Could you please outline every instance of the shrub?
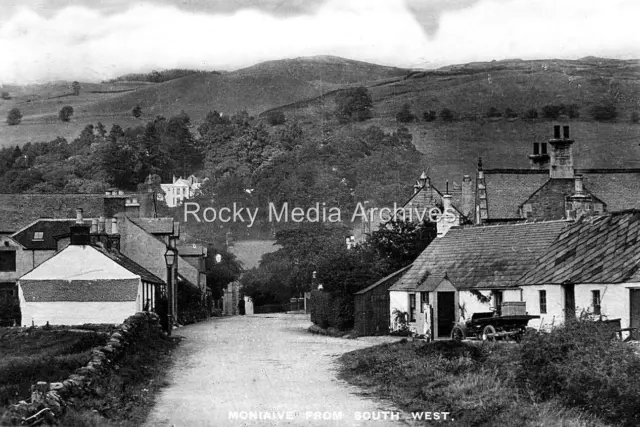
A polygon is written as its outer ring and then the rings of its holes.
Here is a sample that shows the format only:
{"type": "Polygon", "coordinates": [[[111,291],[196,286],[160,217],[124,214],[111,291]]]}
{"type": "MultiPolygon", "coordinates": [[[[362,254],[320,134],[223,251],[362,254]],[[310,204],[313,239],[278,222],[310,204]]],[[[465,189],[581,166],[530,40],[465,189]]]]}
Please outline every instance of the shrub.
{"type": "Polygon", "coordinates": [[[4,91],[1,94],[1,98],[5,100],[10,100],[11,98],[10,94],[8,93],[10,92],[4,91]]]}
{"type": "Polygon", "coordinates": [[[135,118],[139,118],[141,116],[142,110],[140,106],[141,105],[136,105],[132,110],[132,114],[135,118]]]}
{"type": "Polygon", "coordinates": [[[549,104],[542,107],[542,114],[544,118],[551,119],[558,119],[562,111],[562,109],[560,105],[553,105],[549,104]]]}
{"type": "Polygon", "coordinates": [[[404,104],[401,109],[396,115],[397,122],[406,123],[412,122],[416,119],[414,115],[411,111],[410,106],[409,104],[404,104]]]}
{"type": "Polygon", "coordinates": [[[497,118],[502,117],[502,113],[495,108],[496,107],[490,107],[488,111],[487,112],[487,117],[490,118],[497,118]]]}
{"type": "Polygon", "coordinates": [[[365,121],[372,117],[371,109],[373,104],[367,88],[363,87],[358,87],[341,91],[336,98],[336,116],[341,123],[365,121]]]}
{"type": "Polygon", "coordinates": [[[267,113],[266,117],[267,121],[271,126],[275,126],[285,124],[286,120],[285,114],[281,111],[274,111],[267,113]]]}
{"type": "Polygon", "coordinates": [[[636,123],[640,122],[640,113],[637,111],[633,111],[630,115],[630,119],[631,123],[636,123]]]}
{"type": "Polygon", "coordinates": [[[7,117],[7,124],[10,125],[16,125],[20,124],[23,117],[22,113],[21,112],[18,108],[13,108],[8,112],[7,117]]]}
{"type": "MultiPolygon", "coordinates": [[[[519,114],[510,108],[506,108],[504,114],[506,118],[510,119],[517,118],[519,114]]],[[[536,113],[537,115],[537,110],[536,113]]]]}
{"type": "Polygon", "coordinates": [[[546,400],[557,398],[567,405],[576,406],[596,414],[610,422],[628,425],[640,425],[640,410],[636,403],[640,397],[640,359],[627,344],[612,339],[611,330],[600,322],[581,320],[557,328],[548,334],[526,335],[521,350],[521,358],[518,370],[518,381],[539,399],[546,400]]]}
{"type": "Polygon", "coordinates": [[[525,112],[524,117],[526,119],[533,120],[538,118],[539,117],[538,112],[536,108],[530,108],[525,112]]]}
{"type": "Polygon", "coordinates": [[[591,110],[591,114],[594,120],[601,121],[609,121],[614,120],[617,116],[617,111],[615,105],[612,103],[606,102],[601,104],[593,106],[591,110]]]}
{"type": "Polygon", "coordinates": [[[432,110],[428,110],[423,113],[423,120],[427,122],[430,122],[436,120],[437,115],[436,111],[432,110]]]}
{"type": "Polygon", "coordinates": [[[61,121],[65,122],[69,122],[71,117],[72,116],[74,112],[73,107],[69,106],[64,106],[59,112],[59,117],[61,121]]]}
{"type": "Polygon", "coordinates": [[[447,108],[443,108],[440,112],[440,117],[443,121],[450,122],[454,120],[454,112],[451,110],[447,108]]]}

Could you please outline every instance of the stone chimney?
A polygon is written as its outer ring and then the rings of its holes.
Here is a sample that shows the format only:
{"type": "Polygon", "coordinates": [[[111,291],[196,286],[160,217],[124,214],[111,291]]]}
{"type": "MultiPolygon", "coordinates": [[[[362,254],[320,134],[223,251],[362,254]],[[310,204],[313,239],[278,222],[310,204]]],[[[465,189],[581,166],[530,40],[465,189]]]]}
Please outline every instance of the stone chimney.
{"type": "Polygon", "coordinates": [[[77,208],[76,211],[76,224],[83,224],[83,209],[81,208],[77,208]]]}
{"type": "Polygon", "coordinates": [[[461,185],[462,205],[461,207],[463,215],[469,218],[471,217],[474,210],[474,198],[473,183],[469,175],[464,175],[463,180],[461,185]]]}
{"type": "Polygon", "coordinates": [[[594,201],[591,195],[584,190],[583,181],[583,177],[580,175],[576,175],[574,179],[574,193],[571,195],[566,197],[565,204],[565,210],[566,218],[572,220],[576,220],[582,217],[591,215],[595,213],[594,201]]]}
{"type": "Polygon", "coordinates": [[[458,226],[460,225],[460,216],[453,207],[451,201],[452,197],[449,193],[442,196],[443,206],[443,210],[442,214],[438,220],[436,225],[437,227],[437,237],[443,237],[448,232],[451,227],[458,226]]]}
{"type": "Polygon", "coordinates": [[[110,218],[115,216],[116,214],[126,212],[126,205],[127,195],[126,197],[122,191],[115,190],[110,192],[106,192],[104,198],[104,203],[103,212],[106,217],[110,218]]]}
{"type": "Polygon", "coordinates": [[[574,178],[574,172],[572,146],[574,140],[570,139],[569,126],[567,125],[563,126],[561,130],[561,125],[554,125],[554,137],[549,140],[550,150],[550,179],[570,179],[574,178]]]}
{"type": "Polygon", "coordinates": [[[125,204],[125,213],[127,217],[134,218],[140,218],[140,210],[141,212],[140,206],[141,206],[137,197],[133,197],[131,198],[127,198],[125,204]]]}
{"type": "Polygon", "coordinates": [[[83,217],[83,210],[79,207],[76,211],[76,220],[75,224],[71,225],[70,230],[70,245],[88,245],[91,243],[90,238],[90,227],[88,224],[84,224],[83,217]]]}
{"type": "Polygon", "coordinates": [[[480,224],[488,218],[488,212],[487,197],[486,186],[483,169],[482,160],[483,159],[479,158],[478,165],[476,181],[476,204],[475,220],[476,224],[480,224]]]}
{"type": "Polygon", "coordinates": [[[531,169],[545,170],[549,168],[550,158],[548,151],[548,147],[546,142],[533,142],[533,153],[529,155],[531,169]]]}
{"type": "Polygon", "coordinates": [[[107,248],[113,250],[120,252],[120,236],[118,227],[117,218],[113,218],[107,223],[110,229],[110,233],[107,237],[107,248]]]}

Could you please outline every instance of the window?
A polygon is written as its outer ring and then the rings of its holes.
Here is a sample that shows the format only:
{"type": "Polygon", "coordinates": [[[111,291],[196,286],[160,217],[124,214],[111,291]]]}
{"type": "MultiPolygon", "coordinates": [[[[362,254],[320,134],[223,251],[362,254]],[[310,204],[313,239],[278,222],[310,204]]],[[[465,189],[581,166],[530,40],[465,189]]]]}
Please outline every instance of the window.
{"type": "Polygon", "coordinates": [[[596,315],[601,315],[601,308],[600,291],[598,290],[593,290],[592,293],[592,299],[593,313],[596,315]]]}
{"type": "Polygon", "coordinates": [[[494,303],[494,309],[499,316],[501,313],[501,305],[503,301],[503,292],[498,290],[498,291],[493,290],[495,291],[492,291],[492,299],[494,303]]]}
{"type": "Polygon", "coordinates": [[[416,295],[417,294],[413,293],[409,295],[409,321],[411,322],[415,322],[416,320],[416,295]]]}
{"type": "Polygon", "coordinates": [[[16,271],[16,251],[4,251],[0,251],[0,271],[16,271]]]}
{"type": "Polygon", "coordinates": [[[540,313],[542,314],[546,314],[547,312],[546,290],[541,290],[539,291],[539,295],[540,313]]]}
{"type": "Polygon", "coordinates": [[[42,238],[44,237],[43,235],[44,233],[40,231],[38,232],[34,232],[33,239],[33,241],[41,241],[45,240],[42,238]]]}
{"type": "Polygon", "coordinates": [[[426,306],[429,302],[429,293],[427,292],[421,292],[420,295],[421,308],[420,312],[422,313],[424,312],[425,304],[426,306]]]}

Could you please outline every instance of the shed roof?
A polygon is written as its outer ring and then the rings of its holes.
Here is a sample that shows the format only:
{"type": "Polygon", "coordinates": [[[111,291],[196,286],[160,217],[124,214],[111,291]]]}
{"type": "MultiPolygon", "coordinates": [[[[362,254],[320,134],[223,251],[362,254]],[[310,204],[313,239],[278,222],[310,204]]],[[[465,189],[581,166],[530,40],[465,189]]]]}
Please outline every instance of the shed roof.
{"type": "Polygon", "coordinates": [[[542,255],[537,265],[521,277],[517,285],[579,283],[619,283],[640,281],[640,210],[631,210],[585,219],[576,223],[562,232],[555,243],[542,255]]]}
{"type": "Polygon", "coordinates": [[[568,225],[567,221],[550,221],[548,222],[528,222],[515,224],[484,226],[473,226],[453,228],[444,236],[436,239],[420,254],[411,267],[390,290],[422,291],[432,291],[439,283],[446,276],[457,289],[495,289],[513,287],[521,276],[536,264],[538,259],[568,225]]]}
{"type": "Polygon", "coordinates": [[[396,278],[409,269],[412,266],[410,265],[402,268],[394,272],[379,280],[373,284],[359,291],[354,293],[354,295],[359,295],[364,294],[374,289],[378,286],[389,281],[390,280],[396,278]]]}

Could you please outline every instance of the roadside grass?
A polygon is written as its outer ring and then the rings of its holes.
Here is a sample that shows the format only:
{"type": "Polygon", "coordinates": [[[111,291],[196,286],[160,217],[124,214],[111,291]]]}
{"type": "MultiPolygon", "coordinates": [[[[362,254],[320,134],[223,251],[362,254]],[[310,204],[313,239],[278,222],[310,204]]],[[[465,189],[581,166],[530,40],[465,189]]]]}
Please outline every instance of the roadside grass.
{"type": "MultiPolygon", "coordinates": [[[[565,407],[555,400],[540,401],[518,386],[516,375],[519,367],[518,346],[504,343],[483,344],[459,343],[448,341],[430,343],[403,340],[397,343],[372,347],[348,353],[339,358],[342,365],[339,376],[348,382],[366,389],[374,396],[391,401],[408,412],[437,411],[450,413],[449,418],[454,421],[456,426],[519,426],[551,426],[600,427],[608,425],[594,416],[575,409],[565,407]]],[[[451,421],[424,421],[425,425],[434,425],[451,421]]]]}
{"type": "Polygon", "coordinates": [[[143,425],[153,406],[157,393],[168,384],[166,374],[172,363],[171,356],[174,349],[178,346],[180,339],[176,337],[167,337],[157,332],[152,332],[143,339],[130,346],[116,365],[97,382],[93,384],[89,394],[74,400],[60,421],[61,425],[72,427],[131,427],[143,425]]]}
{"type": "Polygon", "coordinates": [[[31,385],[38,381],[56,382],[65,379],[75,370],[85,365],[91,358],[90,352],[92,348],[102,345],[106,342],[106,335],[95,331],[78,329],[74,330],[55,328],[49,330],[43,329],[27,329],[26,331],[13,328],[0,329],[0,406],[4,406],[29,397],[31,385]]]}

